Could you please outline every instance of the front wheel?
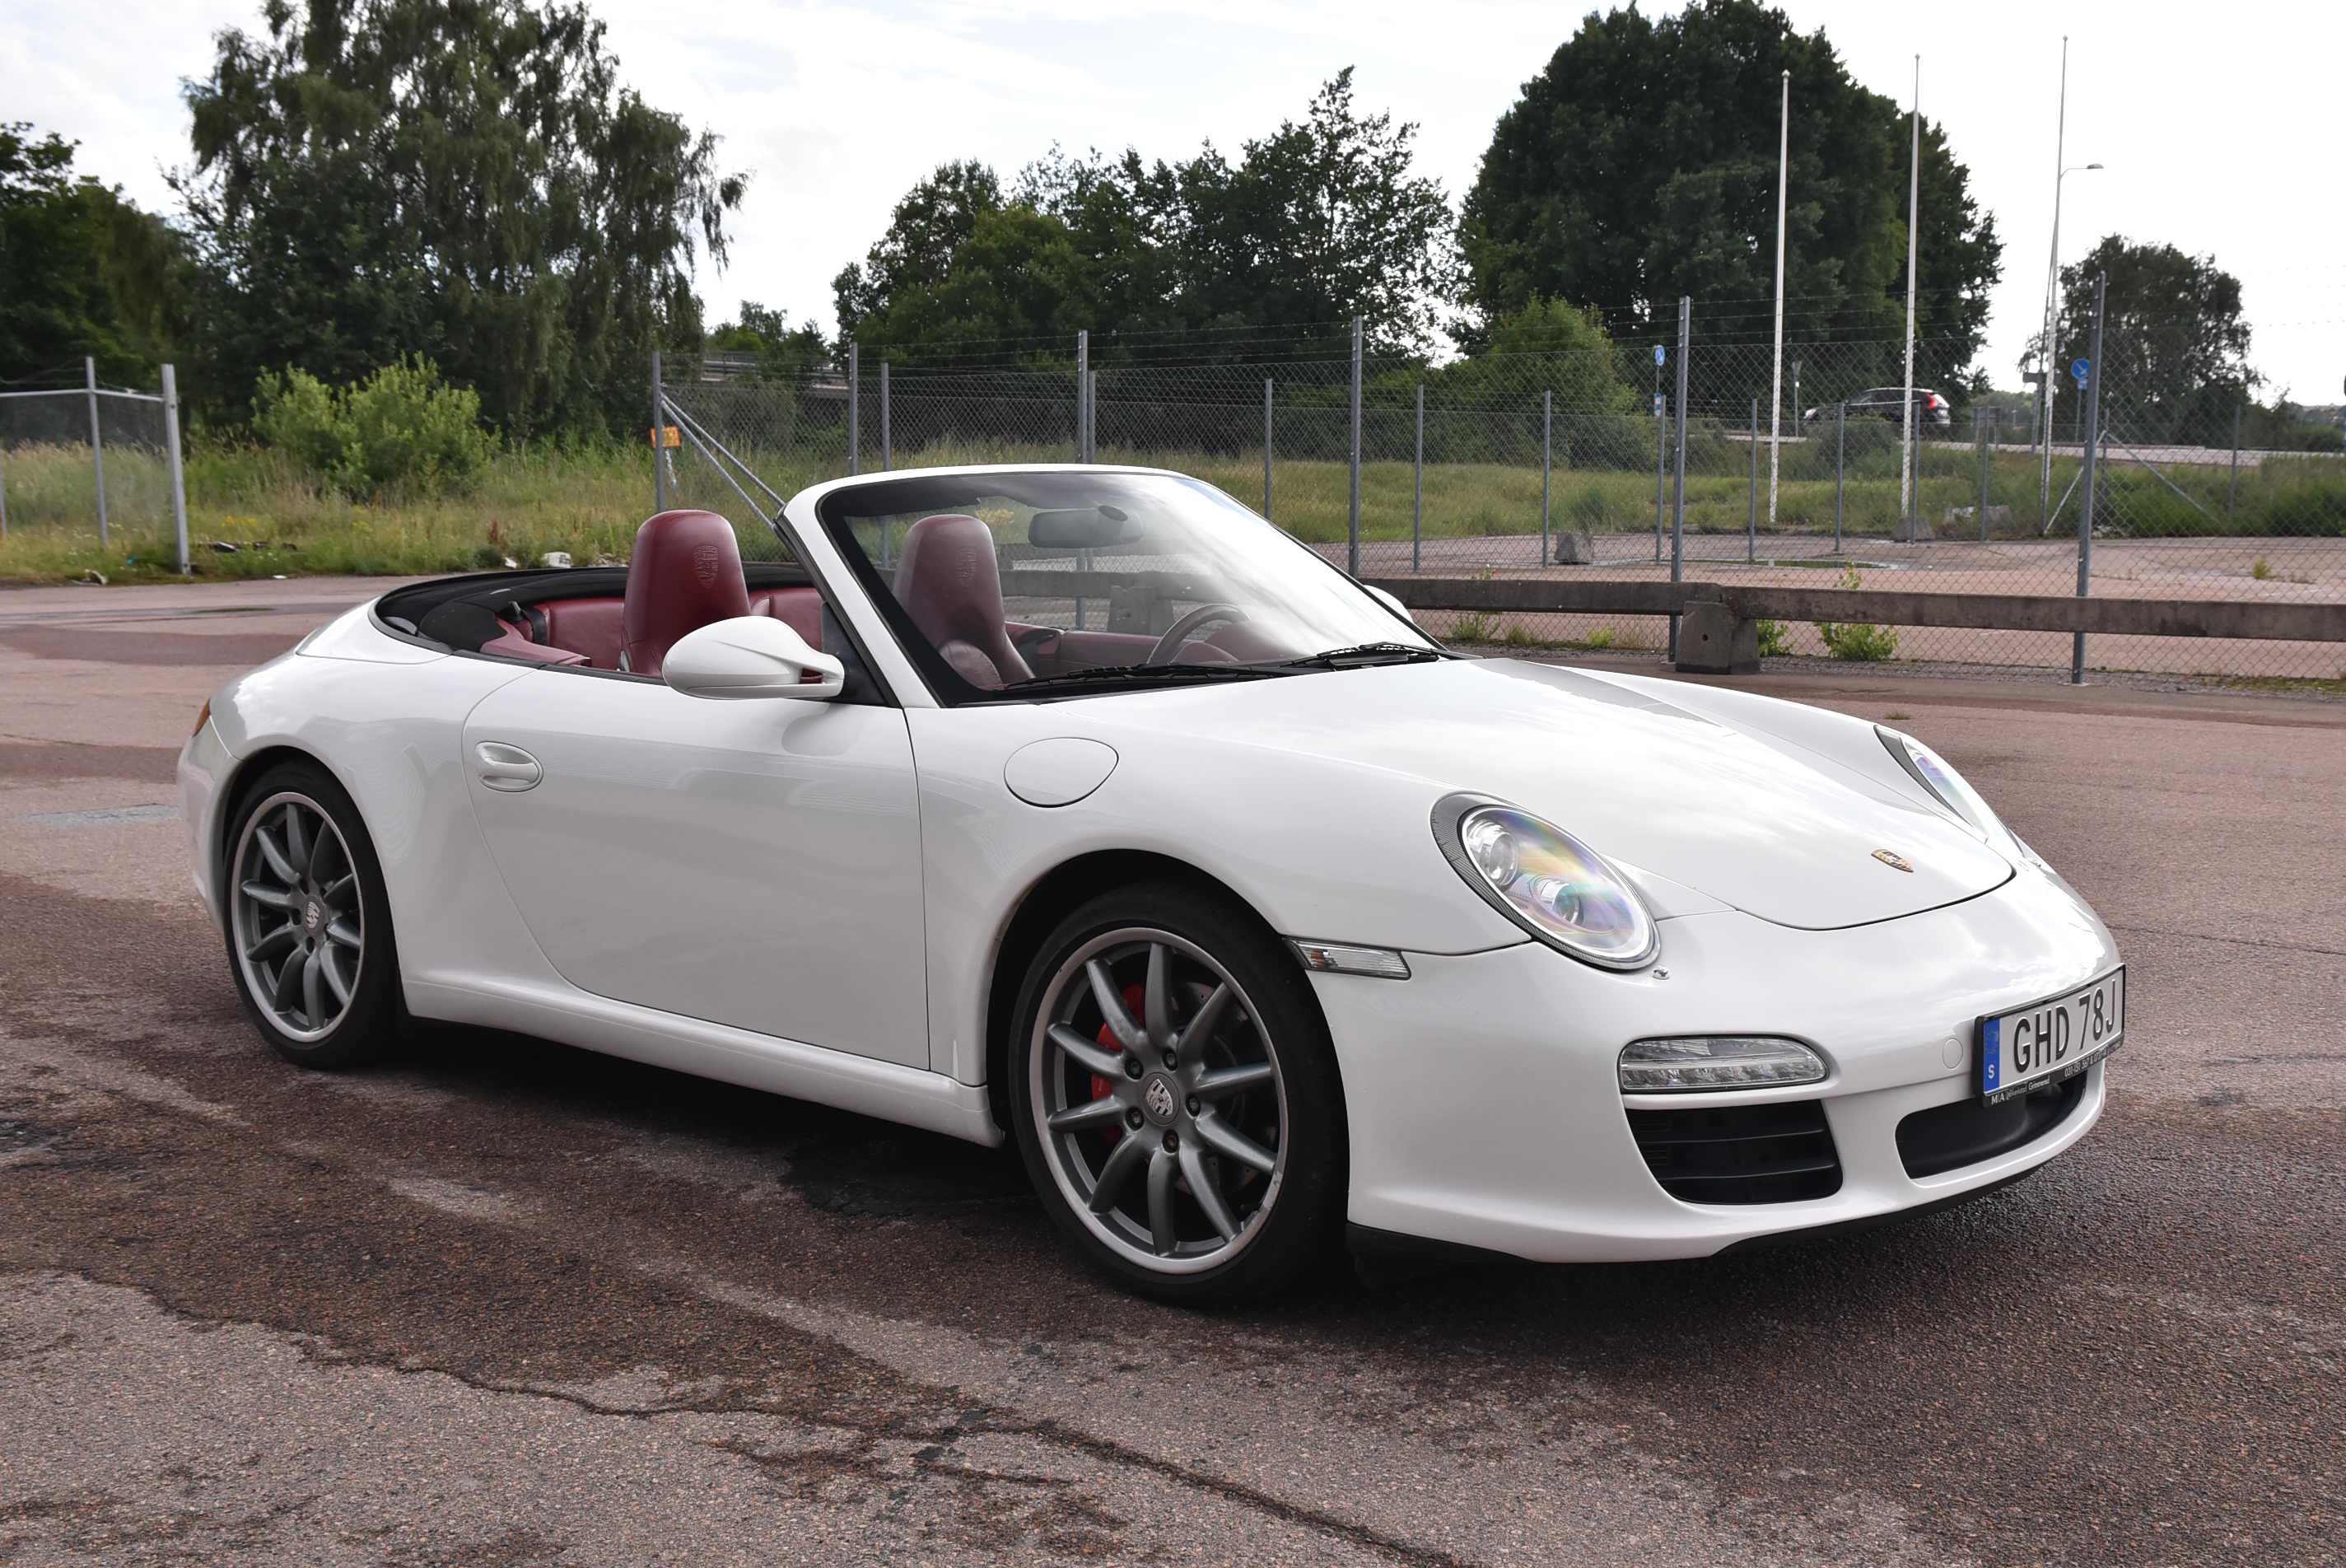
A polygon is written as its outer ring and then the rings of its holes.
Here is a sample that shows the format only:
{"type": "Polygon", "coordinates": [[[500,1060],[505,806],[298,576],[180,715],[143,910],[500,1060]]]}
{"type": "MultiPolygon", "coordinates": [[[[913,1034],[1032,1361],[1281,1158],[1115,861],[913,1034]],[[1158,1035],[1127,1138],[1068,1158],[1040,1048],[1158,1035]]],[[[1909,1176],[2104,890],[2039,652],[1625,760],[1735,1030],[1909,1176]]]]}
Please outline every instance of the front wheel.
{"type": "Polygon", "coordinates": [[[230,830],[225,865],[226,934],[231,970],[246,1009],[264,1039],[283,1057],[307,1067],[341,1068],[377,1058],[395,1044],[405,1019],[397,962],[380,865],[353,802],[332,778],[314,763],[296,762],[271,768],[242,792],[230,830]]]}
{"type": "Polygon", "coordinates": [[[1100,1268],[1129,1288],[1163,1299],[1204,1305],[1260,1298],[1289,1286],[1337,1253],[1347,1182],[1342,1090],[1324,1024],[1303,972],[1253,912],[1224,896],[1177,884],[1154,884],[1104,893],[1070,914],[1046,942],[1022,989],[1013,1064],[1015,1128],[1033,1181],[1055,1219],[1100,1268]]]}

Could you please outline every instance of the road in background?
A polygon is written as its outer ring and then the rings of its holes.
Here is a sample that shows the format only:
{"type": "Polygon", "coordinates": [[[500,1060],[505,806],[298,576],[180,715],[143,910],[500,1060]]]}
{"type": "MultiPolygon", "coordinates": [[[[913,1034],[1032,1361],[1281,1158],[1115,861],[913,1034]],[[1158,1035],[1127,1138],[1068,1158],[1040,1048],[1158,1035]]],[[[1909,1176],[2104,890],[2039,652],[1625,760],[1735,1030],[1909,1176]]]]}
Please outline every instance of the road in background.
{"type": "Polygon", "coordinates": [[[2337,1564],[2346,1444],[2336,1390],[2346,1354],[2346,710],[2315,702],[1821,674],[1741,682],[1900,724],[1948,753],[2106,915],[2132,964],[2131,1033],[2101,1128],[2036,1179],[1960,1210],[1865,1234],[1715,1262],[1606,1268],[1487,1267],[1221,1315],[1166,1310],[1103,1288],[1058,1245],[1009,1155],[509,1035],[437,1031],[401,1065],[348,1076],[300,1073],[266,1054],[240,1013],[168,811],[173,754],[210,688],[380,584],[285,583],[0,596],[0,1561],[404,1565],[1063,1560],[1243,1563],[2337,1564]]]}

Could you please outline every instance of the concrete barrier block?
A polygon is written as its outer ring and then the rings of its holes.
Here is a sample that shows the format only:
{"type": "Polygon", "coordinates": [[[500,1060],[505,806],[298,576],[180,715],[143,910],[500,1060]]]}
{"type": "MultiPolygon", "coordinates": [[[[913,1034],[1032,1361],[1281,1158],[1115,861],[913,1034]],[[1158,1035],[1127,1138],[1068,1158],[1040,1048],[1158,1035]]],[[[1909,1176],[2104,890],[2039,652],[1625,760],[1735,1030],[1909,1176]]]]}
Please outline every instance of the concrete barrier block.
{"type": "MultiPolygon", "coordinates": [[[[1976,534],[1978,530],[1978,508],[1974,506],[1959,506],[1947,509],[1939,525],[1954,534],[1976,534]]],[[[1986,522],[1989,531],[2009,530],[2012,519],[2011,508],[2007,505],[1991,504],[1986,510],[1986,522]]]]}
{"type": "Polygon", "coordinates": [[[1554,537],[1554,563],[1559,565],[1585,565],[1597,564],[1593,531],[1564,531],[1554,537]]]}
{"type": "Polygon", "coordinates": [[[1689,601],[1679,624],[1677,669],[1682,673],[1743,675],[1760,672],[1757,623],[1738,617],[1727,605],[1714,601],[1689,601]]]}
{"type": "Polygon", "coordinates": [[[1935,537],[1928,518],[1917,516],[1899,520],[1893,526],[1892,540],[1898,543],[1930,542],[1935,537]]]}

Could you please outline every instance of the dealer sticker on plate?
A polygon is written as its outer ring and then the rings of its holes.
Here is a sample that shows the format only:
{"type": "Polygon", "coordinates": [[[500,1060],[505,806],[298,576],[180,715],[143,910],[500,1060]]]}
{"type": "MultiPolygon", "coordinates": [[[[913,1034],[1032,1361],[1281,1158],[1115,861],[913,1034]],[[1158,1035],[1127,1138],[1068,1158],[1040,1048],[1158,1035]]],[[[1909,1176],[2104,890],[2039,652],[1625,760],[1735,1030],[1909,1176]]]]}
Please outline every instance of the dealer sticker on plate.
{"type": "Polygon", "coordinates": [[[2125,971],[2123,966],[2076,991],[2000,1015],[1981,1018],[1978,1023],[1978,1086],[1983,1103],[1993,1105],[2075,1075],[2116,1049],[2122,1042],[2125,1018],[2125,971]]]}

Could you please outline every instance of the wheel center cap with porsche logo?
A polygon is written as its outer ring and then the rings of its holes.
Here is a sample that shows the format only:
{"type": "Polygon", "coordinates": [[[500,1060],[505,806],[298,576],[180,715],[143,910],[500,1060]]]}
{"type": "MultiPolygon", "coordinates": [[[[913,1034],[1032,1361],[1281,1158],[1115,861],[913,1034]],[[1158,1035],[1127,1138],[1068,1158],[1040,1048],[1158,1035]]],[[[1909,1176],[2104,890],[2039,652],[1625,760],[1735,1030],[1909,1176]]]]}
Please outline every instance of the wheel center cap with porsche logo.
{"type": "Polygon", "coordinates": [[[1174,1118],[1181,1100],[1169,1077],[1158,1074],[1148,1080],[1142,1095],[1145,1112],[1150,1120],[1161,1125],[1170,1123],[1174,1118]]]}
{"type": "Polygon", "coordinates": [[[1912,873],[1915,869],[1912,864],[1901,855],[1888,850],[1877,850],[1872,852],[1873,858],[1896,871],[1912,873]]]}
{"type": "Polygon", "coordinates": [[[305,932],[314,934],[321,930],[324,922],[325,912],[322,905],[314,900],[305,901],[301,918],[301,922],[305,932]]]}

